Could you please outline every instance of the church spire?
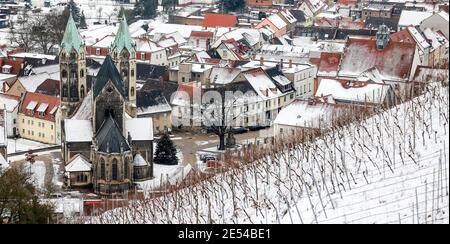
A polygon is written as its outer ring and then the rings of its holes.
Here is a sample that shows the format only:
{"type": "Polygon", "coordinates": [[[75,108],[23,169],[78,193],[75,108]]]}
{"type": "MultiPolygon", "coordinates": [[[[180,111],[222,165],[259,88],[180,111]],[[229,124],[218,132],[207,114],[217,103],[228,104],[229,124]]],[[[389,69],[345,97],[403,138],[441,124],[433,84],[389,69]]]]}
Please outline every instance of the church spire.
{"type": "Polygon", "coordinates": [[[73,49],[72,48],[78,53],[83,45],[83,42],[81,37],[79,33],[74,20],[71,13],[70,12],[69,16],[64,35],[61,45],[62,50],[66,50],[64,51],[69,52],[73,49]]]}
{"type": "Polygon", "coordinates": [[[129,30],[127,22],[125,15],[124,14],[120,23],[118,31],[114,41],[111,47],[111,50],[116,50],[120,53],[123,49],[127,49],[130,53],[133,47],[132,40],[129,30]]]}

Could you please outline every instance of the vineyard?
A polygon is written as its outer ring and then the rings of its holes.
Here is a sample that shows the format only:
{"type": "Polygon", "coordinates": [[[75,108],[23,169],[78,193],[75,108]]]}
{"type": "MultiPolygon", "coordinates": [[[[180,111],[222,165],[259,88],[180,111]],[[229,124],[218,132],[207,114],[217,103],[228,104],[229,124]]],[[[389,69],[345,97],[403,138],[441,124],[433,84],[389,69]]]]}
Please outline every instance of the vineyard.
{"type": "Polygon", "coordinates": [[[295,138],[291,141],[284,139],[274,143],[273,147],[245,156],[241,155],[233,160],[233,164],[221,173],[200,180],[194,176],[192,180],[166,190],[166,194],[148,199],[131,201],[127,207],[115,209],[94,217],[83,217],[67,221],[97,223],[298,223],[449,223],[449,188],[448,184],[449,130],[449,88],[435,85],[427,88],[423,95],[385,111],[379,111],[364,119],[355,117],[347,119],[352,122],[339,125],[317,136],[303,135],[295,138]]]}

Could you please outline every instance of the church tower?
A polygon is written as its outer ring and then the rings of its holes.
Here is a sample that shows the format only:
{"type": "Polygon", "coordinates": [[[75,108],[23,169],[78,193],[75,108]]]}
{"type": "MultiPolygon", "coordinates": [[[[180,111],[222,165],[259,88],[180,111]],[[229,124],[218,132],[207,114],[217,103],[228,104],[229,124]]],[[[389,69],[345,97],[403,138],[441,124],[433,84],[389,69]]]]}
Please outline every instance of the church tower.
{"type": "Polygon", "coordinates": [[[125,86],[126,96],[125,96],[128,104],[127,108],[127,112],[133,117],[135,117],[136,101],[136,55],[135,46],[133,43],[125,16],[124,15],[121,21],[119,27],[116,37],[111,47],[110,52],[113,60],[122,77],[125,86]]]}
{"type": "Polygon", "coordinates": [[[86,59],[85,61],[86,49],[84,43],[78,31],[72,15],[70,14],[66,27],[63,39],[61,44],[61,48],[59,56],[60,72],[60,84],[62,115],[63,119],[70,117],[79,103],[81,103],[87,92],[86,77],[86,59]]]}

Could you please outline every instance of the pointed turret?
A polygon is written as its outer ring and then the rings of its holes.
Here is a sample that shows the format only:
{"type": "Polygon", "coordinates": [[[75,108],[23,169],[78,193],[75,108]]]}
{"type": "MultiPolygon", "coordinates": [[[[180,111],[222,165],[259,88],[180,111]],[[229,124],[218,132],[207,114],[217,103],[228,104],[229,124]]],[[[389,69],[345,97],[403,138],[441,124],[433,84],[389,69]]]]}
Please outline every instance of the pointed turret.
{"type": "Polygon", "coordinates": [[[79,54],[80,50],[83,46],[83,42],[81,37],[79,33],[74,20],[71,13],[70,13],[61,45],[61,49],[64,50],[68,53],[73,49],[79,54]]]}
{"type": "Polygon", "coordinates": [[[131,53],[133,48],[133,44],[129,29],[125,15],[124,14],[120,23],[118,31],[114,41],[111,47],[111,50],[115,50],[119,53],[124,49],[131,53]]]}

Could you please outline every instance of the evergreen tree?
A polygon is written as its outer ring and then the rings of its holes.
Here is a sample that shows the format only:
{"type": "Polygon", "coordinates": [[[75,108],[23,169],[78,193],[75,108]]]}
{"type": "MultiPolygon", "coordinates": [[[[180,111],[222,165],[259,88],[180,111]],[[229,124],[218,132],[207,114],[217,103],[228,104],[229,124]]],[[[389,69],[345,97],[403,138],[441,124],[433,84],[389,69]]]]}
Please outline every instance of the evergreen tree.
{"type": "Polygon", "coordinates": [[[221,8],[222,8],[224,12],[236,12],[241,10],[245,8],[246,6],[246,4],[245,0],[220,0],[221,8]]]}
{"type": "Polygon", "coordinates": [[[86,29],[87,27],[86,18],[84,14],[84,12],[82,12],[80,19],[79,27],[82,29],[86,29]]]}
{"type": "Polygon", "coordinates": [[[80,22],[81,17],[80,10],[76,3],[75,4],[74,0],[70,0],[64,11],[66,11],[68,17],[69,10],[72,14],[73,18],[75,22],[75,23],[79,24],[80,22]]]}
{"type": "Polygon", "coordinates": [[[137,2],[134,9],[133,14],[135,18],[140,17],[146,19],[150,19],[156,17],[157,14],[158,0],[142,0],[137,2]]]}
{"type": "Polygon", "coordinates": [[[177,3],[177,0],[162,0],[161,6],[162,5],[165,12],[169,11],[172,7],[174,11],[175,9],[175,7],[177,3]]]}
{"type": "Polygon", "coordinates": [[[118,18],[121,19],[125,14],[126,20],[127,18],[127,23],[130,24],[134,22],[133,10],[131,9],[126,9],[122,7],[121,7],[118,14],[118,18]]]}
{"type": "Polygon", "coordinates": [[[177,165],[178,163],[177,151],[174,144],[170,138],[168,134],[164,134],[158,142],[156,149],[154,161],[154,163],[158,164],[169,165],[177,165]]]}

